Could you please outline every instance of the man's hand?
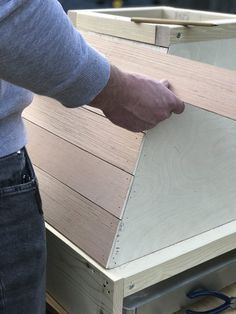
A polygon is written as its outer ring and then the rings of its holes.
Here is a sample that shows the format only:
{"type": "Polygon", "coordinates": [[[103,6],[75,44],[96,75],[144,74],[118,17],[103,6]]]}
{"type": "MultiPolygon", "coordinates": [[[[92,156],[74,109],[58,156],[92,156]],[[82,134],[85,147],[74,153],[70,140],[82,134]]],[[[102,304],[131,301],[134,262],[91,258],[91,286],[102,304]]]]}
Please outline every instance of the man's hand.
{"type": "Polygon", "coordinates": [[[127,73],[121,71],[114,66],[111,66],[111,71],[110,78],[106,87],[102,91],[90,104],[92,106],[101,109],[109,120],[118,125],[131,131],[138,132],[150,129],[156,126],[159,122],[168,118],[172,112],[179,114],[183,112],[184,108],[184,103],[179,99],[168,89],[169,85],[168,81],[156,81],[144,76],[127,73]]]}

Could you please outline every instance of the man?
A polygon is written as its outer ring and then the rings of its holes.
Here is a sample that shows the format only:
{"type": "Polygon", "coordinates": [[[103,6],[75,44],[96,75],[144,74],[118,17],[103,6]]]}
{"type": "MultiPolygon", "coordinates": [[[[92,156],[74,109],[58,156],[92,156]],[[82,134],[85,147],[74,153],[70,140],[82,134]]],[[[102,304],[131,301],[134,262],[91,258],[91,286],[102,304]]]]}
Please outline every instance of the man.
{"type": "Polygon", "coordinates": [[[56,0],[1,0],[0,5],[0,75],[2,79],[0,84],[0,314],[43,314],[45,310],[45,231],[40,198],[37,183],[31,163],[24,147],[26,143],[26,136],[21,114],[24,108],[32,102],[32,92],[55,98],[67,107],[76,107],[87,104],[100,108],[110,120],[120,126],[133,131],[142,131],[153,127],[159,122],[170,116],[171,112],[180,113],[185,109],[183,103],[167,88],[168,82],[159,82],[140,76],[123,72],[108,63],[106,58],[90,47],[73,27],[59,4],[56,0]]]}

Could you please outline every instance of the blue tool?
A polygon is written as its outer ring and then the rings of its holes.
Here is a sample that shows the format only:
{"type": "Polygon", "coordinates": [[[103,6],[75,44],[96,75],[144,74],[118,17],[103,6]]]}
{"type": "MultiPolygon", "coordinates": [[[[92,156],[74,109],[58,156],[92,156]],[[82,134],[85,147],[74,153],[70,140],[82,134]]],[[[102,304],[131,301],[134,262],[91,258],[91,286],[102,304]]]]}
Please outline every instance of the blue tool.
{"type": "Polygon", "coordinates": [[[200,289],[202,290],[197,290],[189,292],[187,295],[188,298],[193,299],[197,298],[198,297],[204,297],[209,296],[214,297],[220,299],[224,301],[224,303],[217,307],[213,309],[206,311],[201,312],[189,310],[186,310],[186,314],[216,314],[221,313],[227,309],[236,309],[236,297],[230,297],[220,292],[207,290],[205,289],[200,289]]]}

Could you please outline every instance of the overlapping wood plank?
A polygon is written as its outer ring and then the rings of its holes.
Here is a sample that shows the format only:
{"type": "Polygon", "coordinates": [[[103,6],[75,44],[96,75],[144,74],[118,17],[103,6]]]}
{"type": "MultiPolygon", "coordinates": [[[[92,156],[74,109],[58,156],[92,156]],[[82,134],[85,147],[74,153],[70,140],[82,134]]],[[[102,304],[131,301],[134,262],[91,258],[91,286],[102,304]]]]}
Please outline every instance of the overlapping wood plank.
{"type": "Polygon", "coordinates": [[[26,124],[29,135],[29,143],[28,148],[34,165],[38,167],[79,193],[99,206],[105,209],[118,218],[121,216],[123,208],[132,179],[131,175],[88,153],[60,138],[46,130],[26,120],[26,124]]]}
{"type": "Polygon", "coordinates": [[[116,39],[105,37],[96,34],[88,33],[83,34],[90,44],[107,56],[109,60],[117,66],[126,71],[142,73],[156,79],[161,79],[165,78],[169,80],[172,86],[172,90],[184,101],[198,107],[218,114],[232,119],[236,119],[236,94],[235,90],[236,82],[236,72],[193,61],[178,57],[161,53],[150,47],[142,45],[137,45],[130,42],[119,41],[116,39]]]}
{"type": "Polygon", "coordinates": [[[130,173],[134,172],[135,167],[138,157],[143,135],[142,133],[134,133],[123,129],[113,124],[107,119],[90,111],[79,108],[71,109],[66,108],[54,100],[46,97],[39,96],[35,96],[33,103],[24,112],[24,117],[28,120],[42,127],[77,146],[114,165],[130,173]]]}
{"type": "Polygon", "coordinates": [[[43,202],[43,208],[46,221],[59,231],[72,242],[79,247],[89,255],[100,263],[105,266],[109,255],[119,220],[119,219],[115,217],[82,196],[78,193],[72,190],[43,171],[36,167],[35,167],[37,176],[39,180],[41,193],[43,202]]]}

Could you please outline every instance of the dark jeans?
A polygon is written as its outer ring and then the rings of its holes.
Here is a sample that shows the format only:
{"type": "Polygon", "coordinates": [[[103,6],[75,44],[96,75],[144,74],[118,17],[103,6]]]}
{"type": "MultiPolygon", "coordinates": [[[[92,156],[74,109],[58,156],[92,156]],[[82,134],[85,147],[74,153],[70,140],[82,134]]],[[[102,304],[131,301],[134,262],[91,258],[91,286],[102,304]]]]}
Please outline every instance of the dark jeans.
{"type": "Polygon", "coordinates": [[[45,230],[40,197],[36,178],[29,158],[25,149],[19,152],[0,159],[0,314],[45,314],[45,271],[46,259],[45,230]]]}

